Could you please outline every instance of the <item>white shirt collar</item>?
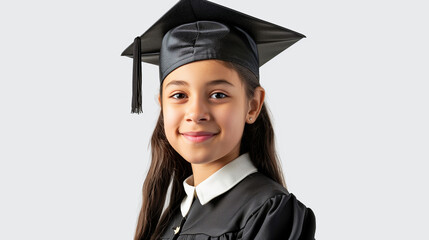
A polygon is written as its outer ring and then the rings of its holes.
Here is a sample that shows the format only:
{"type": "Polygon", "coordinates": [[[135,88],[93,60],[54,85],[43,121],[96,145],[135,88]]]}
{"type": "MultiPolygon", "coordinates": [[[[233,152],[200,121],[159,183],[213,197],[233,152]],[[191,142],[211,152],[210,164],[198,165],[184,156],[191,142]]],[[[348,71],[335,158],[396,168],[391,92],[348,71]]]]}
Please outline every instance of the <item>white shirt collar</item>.
{"type": "Polygon", "coordinates": [[[200,201],[201,205],[204,205],[213,199],[229,190],[237,184],[247,176],[257,171],[256,167],[255,167],[251,161],[248,153],[246,153],[241,155],[237,158],[224,166],[206,179],[202,182],[196,187],[189,184],[193,182],[193,174],[183,181],[183,185],[187,196],[182,200],[181,205],[181,210],[182,216],[186,216],[189,211],[193,201],[194,196],[196,195],[200,201]]]}

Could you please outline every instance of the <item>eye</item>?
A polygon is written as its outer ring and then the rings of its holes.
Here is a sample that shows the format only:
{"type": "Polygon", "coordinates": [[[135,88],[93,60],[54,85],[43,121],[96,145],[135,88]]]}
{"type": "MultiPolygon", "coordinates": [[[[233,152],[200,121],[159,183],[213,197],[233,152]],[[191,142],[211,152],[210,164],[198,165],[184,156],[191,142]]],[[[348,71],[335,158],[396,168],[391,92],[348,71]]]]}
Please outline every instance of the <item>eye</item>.
{"type": "Polygon", "coordinates": [[[226,98],[227,96],[226,94],[219,92],[215,92],[217,93],[213,93],[210,97],[211,98],[219,99],[226,98]]]}
{"type": "Polygon", "coordinates": [[[171,97],[171,98],[178,99],[182,99],[186,97],[186,95],[182,93],[175,93],[177,94],[173,94],[171,97]]]}

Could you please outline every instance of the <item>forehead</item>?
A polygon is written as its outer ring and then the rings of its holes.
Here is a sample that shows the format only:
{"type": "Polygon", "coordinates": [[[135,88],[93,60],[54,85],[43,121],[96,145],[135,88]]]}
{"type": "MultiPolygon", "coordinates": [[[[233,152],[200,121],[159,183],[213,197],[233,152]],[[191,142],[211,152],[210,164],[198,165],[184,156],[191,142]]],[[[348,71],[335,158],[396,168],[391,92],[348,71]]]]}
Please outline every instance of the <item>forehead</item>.
{"type": "Polygon", "coordinates": [[[242,82],[237,72],[232,68],[226,66],[222,61],[216,60],[201,60],[203,61],[198,61],[187,64],[180,67],[171,72],[163,81],[163,89],[172,85],[194,86],[201,85],[208,85],[221,84],[228,85],[240,87],[242,82]]]}

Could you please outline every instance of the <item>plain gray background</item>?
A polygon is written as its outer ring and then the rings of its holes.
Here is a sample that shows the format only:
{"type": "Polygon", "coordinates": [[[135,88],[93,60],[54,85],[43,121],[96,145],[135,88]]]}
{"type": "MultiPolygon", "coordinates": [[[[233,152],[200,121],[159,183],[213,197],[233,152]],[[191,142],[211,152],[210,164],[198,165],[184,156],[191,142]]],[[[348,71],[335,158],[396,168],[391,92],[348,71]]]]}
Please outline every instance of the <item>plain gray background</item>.
{"type": "MultiPolygon", "coordinates": [[[[424,1],[334,1],[238,1],[216,0],[215,2],[300,32],[308,36],[261,68],[261,82],[267,93],[267,103],[271,110],[277,136],[277,145],[289,190],[314,211],[317,219],[316,239],[427,239],[428,189],[429,96],[427,8],[424,1]]],[[[177,1],[82,1],[23,1],[0,2],[0,65],[0,239],[132,239],[141,200],[141,188],[149,163],[148,142],[159,112],[156,97],[159,87],[157,66],[143,65],[143,115],[130,115],[132,60],[119,55],[125,48],[165,13],[177,1]]]]}

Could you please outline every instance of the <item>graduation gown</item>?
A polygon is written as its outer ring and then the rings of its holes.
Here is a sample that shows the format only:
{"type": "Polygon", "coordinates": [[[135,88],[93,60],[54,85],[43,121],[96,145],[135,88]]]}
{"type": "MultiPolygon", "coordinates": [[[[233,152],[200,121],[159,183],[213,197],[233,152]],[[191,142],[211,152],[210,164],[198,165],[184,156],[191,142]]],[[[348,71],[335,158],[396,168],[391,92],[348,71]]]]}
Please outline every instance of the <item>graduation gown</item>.
{"type": "MultiPolygon", "coordinates": [[[[241,155],[241,164],[236,160],[236,166],[229,166],[229,174],[234,171],[243,177],[237,183],[229,184],[230,188],[224,193],[209,197],[208,202],[204,194],[204,190],[196,191],[188,210],[186,206],[186,199],[182,203],[181,210],[177,210],[173,219],[163,234],[161,239],[166,240],[215,240],[275,240],[279,239],[296,240],[314,240],[315,228],[315,217],[313,211],[298,200],[282,186],[259,172],[243,169],[243,163],[249,163],[248,155],[241,155]]],[[[218,175],[216,180],[224,179],[225,175],[218,175]]],[[[222,185],[229,185],[227,181],[222,185]]],[[[216,189],[215,185],[209,186],[216,189]]]]}

